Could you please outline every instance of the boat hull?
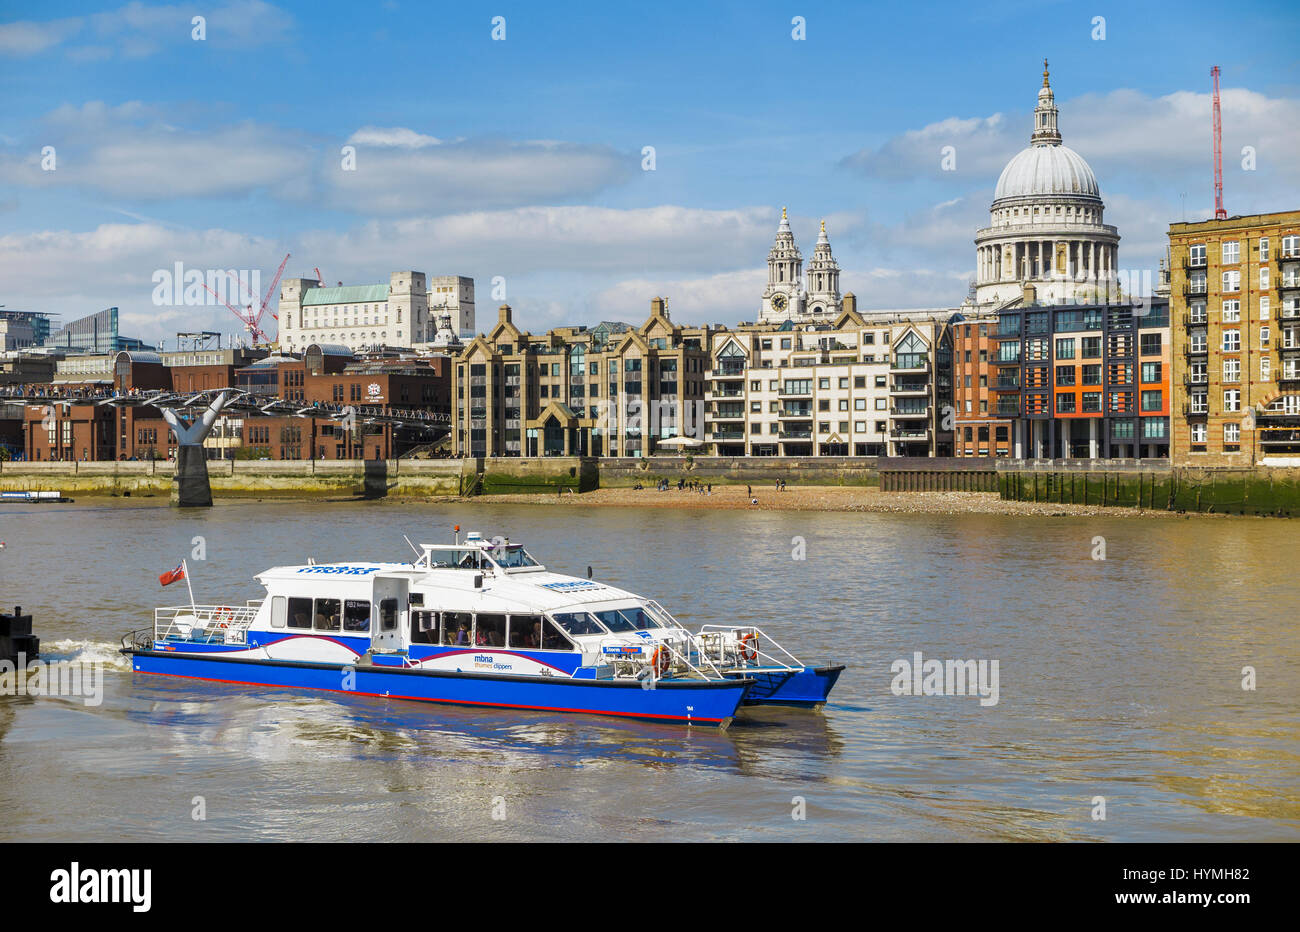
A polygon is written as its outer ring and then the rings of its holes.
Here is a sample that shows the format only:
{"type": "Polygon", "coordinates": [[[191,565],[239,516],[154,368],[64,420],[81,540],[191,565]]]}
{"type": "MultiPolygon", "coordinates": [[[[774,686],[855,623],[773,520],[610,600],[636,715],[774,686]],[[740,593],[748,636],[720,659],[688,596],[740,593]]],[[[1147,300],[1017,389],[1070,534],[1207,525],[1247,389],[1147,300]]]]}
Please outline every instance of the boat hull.
{"type": "Polygon", "coordinates": [[[800,670],[770,670],[754,669],[729,672],[729,676],[754,679],[754,685],[747,693],[743,701],[747,705],[781,705],[797,707],[818,708],[824,705],[845,666],[806,667],[800,670]]]}
{"type": "Polygon", "coordinates": [[[322,690],[388,698],[463,705],[600,715],[726,728],[755,680],[730,678],[722,681],[658,680],[651,689],[636,681],[482,674],[365,664],[350,665],[221,657],[213,654],[196,655],[167,651],[126,649],[135,672],[256,686],[322,690]]]}

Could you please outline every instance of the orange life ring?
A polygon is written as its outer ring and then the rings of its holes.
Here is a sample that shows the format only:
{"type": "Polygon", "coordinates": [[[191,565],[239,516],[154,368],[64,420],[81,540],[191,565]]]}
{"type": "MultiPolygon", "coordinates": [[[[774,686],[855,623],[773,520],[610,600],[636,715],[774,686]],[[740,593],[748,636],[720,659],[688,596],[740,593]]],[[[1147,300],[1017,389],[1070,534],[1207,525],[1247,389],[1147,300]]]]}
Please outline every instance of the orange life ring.
{"type": "Polygon", "coordinates": [[[214,614],[214,620],[216,620],[219,628],[229,628],[228,622],[233,620],[233,611],[227,606],[220,606],[214,614]]]}
{"type": "Polygon", "coordinates": [[[661,646],[656,648],[652,656],[651,665],[659,676],[664,676],[669,672],[671,665],[671,657],[668,650],[661,646]]]}
{"type": "Polygon", "coordinates": [[[738,643],[738,656],[743,660],[747,662],[756,660],[758,655],[758,640],[756,632],[750,632],[740,636],[738,643]]]}

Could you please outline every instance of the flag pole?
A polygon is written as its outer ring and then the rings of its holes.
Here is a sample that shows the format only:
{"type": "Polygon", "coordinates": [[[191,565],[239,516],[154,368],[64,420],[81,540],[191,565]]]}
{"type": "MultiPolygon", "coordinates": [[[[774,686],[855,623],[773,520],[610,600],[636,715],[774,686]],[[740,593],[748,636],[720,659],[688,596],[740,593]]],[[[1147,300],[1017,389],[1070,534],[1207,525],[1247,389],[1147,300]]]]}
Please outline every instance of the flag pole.
{"type": "Polygon", "coordinates": [[[183,558],[182,567],[189,592],[191,603],[192,612],[197,618],[197,612],[190,577],[188,570],[187,562],[183,558]]]}

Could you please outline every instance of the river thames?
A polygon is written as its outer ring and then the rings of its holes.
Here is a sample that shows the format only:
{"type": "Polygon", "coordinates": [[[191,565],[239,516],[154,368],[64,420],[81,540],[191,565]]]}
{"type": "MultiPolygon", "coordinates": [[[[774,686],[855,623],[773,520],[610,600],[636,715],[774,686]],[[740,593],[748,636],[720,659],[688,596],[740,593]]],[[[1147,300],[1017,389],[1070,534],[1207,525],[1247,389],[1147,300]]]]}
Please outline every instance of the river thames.
{"type": "Polygon", "coordinates": [[[104,660],[104,702],[31,696],[0,697],[0,841],[322,840],[970,840],[1255,841],[1300,839],[1300,639],[1297,635],[1299,521],[1252,519],[863,514],[475,504],[239,503],[185,513],[158,504],[82,503],[62,506],[0,506],[0,602],[34,614],[44,660],[104,660]],[[153,606],[188,602],[183,583],[161,590],[156,576],[188,558],[197,602],[238,603],[264,594],[251,576],[272,565],[334,560],[410,560],[404,540],[450,543],[453,524],[520,542],[554,571],[595,578],[656,598],[686,624],[757,623],[806,662],[848,665],[824,711],[746,710],[726,732],[571,715],[446,707],[365,697],[236,686],[134,674],[117,651],[122,634],[151,623],[153,606]],[[891,665],[918,652],[926,658],[998,661],[997,705],[970,696],[895,696],[891,665]],[[1254,668],[1255,689],[1242,689],[1245,667],[1254,668]]]}

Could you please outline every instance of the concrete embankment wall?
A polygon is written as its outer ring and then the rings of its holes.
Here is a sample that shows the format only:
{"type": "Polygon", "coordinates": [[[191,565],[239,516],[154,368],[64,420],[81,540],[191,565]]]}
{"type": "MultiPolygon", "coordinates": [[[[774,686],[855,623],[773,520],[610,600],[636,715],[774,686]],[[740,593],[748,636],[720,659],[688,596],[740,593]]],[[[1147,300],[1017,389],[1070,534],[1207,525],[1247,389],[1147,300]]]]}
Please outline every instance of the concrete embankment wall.
{"type": "Polygon", "coordinates": [[[996,460],[988,457],[944,458],[909,457],[883,457],[878,460],[880,490],[888,492],[945,491],[968,491],[991,492],[999,490],[996,460]]]}
{"type": "Polygon", "coordinates": [[[874,457],[827,457],[805,458],[783,457],[708,457],[684,456],[655,456],[644,459],[628,458],[606,458],[599,460],[599,483],[601,487],[629,487],[638,483],[654,485],[661,477],[675,484],[678,479],[693,480],[708,484],[765,485],[782,478],[789,484],[865,486],[876,486],[879,480],[874,457]]]}
{"type": "Polygon", "coordinates": [[[1013,500],[1133,507],[1163,510],[1252,515],[1300,516],[1300,470],[1262,467],[1237,469],[1217,468],[1171,467],[1167,462],[1125,461],[1112,462],[1064,461],[1027,461],[1023,463],[998,463],[998,489],[1002,498],[1013,500]]]}
{"type": "MultiPolygon", "coordinates": [[[[395,495],[416,498],[460,495],[472,485],[474,476],[473,461],[452,460],[366,461],[354,460],[284,461],[208,461],[209,480],[215,497],[342,497],[395,495]]],[[[168,462],[113,462],[42,462],[0,463],[0,491],[59,490],[67,494],[145,497],[170,495],[174,466],[168,462]]]]}

